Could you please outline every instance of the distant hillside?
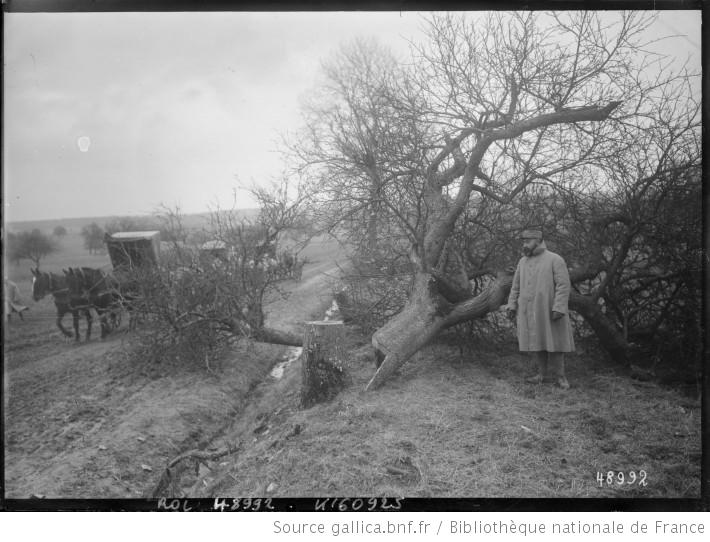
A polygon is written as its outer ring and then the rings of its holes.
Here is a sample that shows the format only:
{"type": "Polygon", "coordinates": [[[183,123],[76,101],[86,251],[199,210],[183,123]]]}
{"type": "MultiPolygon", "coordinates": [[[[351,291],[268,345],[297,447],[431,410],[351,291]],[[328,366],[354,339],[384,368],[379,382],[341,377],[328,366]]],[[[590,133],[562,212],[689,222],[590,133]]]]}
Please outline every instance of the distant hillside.
{"type": "MultiPolygon", "coordinates": [[[[154,218],[150,215],[117,215],[113,216],[92,217],[70,218],[63,218],[43,220],[8,222],[5,226],[8,232],[30,231],[37,228],[46,233],[50,233],[58,226],[62,226],[66,228],[69,233],[79,233],[83,227],[88,225],[94,222],[103,228],[105,224],[118,219],[127,217],[139,221],[154,218]]],[[[210,213],[196,213],[183,215],[183,223],[186,228],[191,229],[200,228],[208,225],[209,221],[210,213]]],[[[234,211],[238,218],[250,220],[255,218],[258,214],[258,209],[239,209],[234,211]]]]}

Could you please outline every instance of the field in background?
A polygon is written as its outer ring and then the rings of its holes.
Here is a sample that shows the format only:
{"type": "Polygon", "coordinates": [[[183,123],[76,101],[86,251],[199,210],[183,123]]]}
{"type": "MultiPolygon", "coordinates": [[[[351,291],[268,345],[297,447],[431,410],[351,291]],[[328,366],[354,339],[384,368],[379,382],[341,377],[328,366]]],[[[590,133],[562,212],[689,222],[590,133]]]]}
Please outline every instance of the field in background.
{"type": "MultiPolygon", "coordinates": [[[[105,224],[122,217],[116,216],[110,216],[106,217],[93,217],[65,218],[42,220],[9,222],[5,224],[6,229],[11,232],[30,231],[36,228],[48,234],[52,233],[55,227],[62,226],[66,228],[69,233],[74,233],[79,234],[83,227],[94,222],[103,228],[105,224]]],[[[186,228],[200,228],[207,224],[209,220],[210,213],[195,213],[183,215],[183,223],[186,228]]],[[[258,209],[240,209],[233,211],[238,218],[254,219],[258,213],[258,209]]],[[[128,218],[139,220],[152,218],[145,216],[133,216],[128,218]]]]}
{"type": "MultiPolygon", "coordinates": [[[[42,259],[40,266],[41,270],[61,273],[62,269],[70,267],[90,267],[111,270],[111,265],[108,253],[104,251],[97,254],[90,254],[84,247],[84,242],[81,232],[82,228],[94,222],[102,227],[119,217],[87,217],[83,218],[58,219],[7,223],[5,226],[8,232],[18,233],[22,231],[31,231],[36,228],[50,236],[56,226],[63,226],[67,231],[67,235],[57,239],[59,247],[58,251],[42,259]]],[[[27,305],[30,298],[32,277],[30,269],[34,264],[28,260],[23,260],[17,265],[4,259],[4,275],[18,285],[27,305]]],[[[207,226],[209,217],[207,213],[184,215],[183,225],[188,229],[200,229],[207,226]]],[[[254,218],[257,210],[238,210],[238,216],[244,218],[254,218]]],[[[147,217],[132,217],[138,219],[147,217]]]]}
{"type": "MultiPolygon", "coordinates": [[[[40,264],[40,269],[46,271],[61,272],[61,268],[86,266],[91,267],[104,267],[108,270],[111,266],[107,251],[97,254],[91,254],[84,248],[82,236],[78,233],[69,233],[65,236],[58,239],[58,251],[43,258],[40,264]]],[[[5,271],[9,278],[14,281],[30,280],[32,276],[29,269],[35,265],[29,260],[21,260],[19,265],[9,261],[5,261],[5,271]]]]}

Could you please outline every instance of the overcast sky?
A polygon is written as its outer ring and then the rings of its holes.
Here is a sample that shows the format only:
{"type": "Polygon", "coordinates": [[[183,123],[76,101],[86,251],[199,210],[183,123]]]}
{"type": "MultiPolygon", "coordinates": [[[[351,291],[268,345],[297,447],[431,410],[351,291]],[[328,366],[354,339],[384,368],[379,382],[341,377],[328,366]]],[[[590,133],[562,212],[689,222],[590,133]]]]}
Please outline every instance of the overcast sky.
{"type": "MultiPolygon", "coordinates": [[[[374,37],[397,52],[406,52],[406,39],[418,40],[421,16],[415,13],[144,13],[130,14],[64,13],[5,13],[4,54],[4,204],[6,221],[91,216],[150,214],[159,204],[178,205],[184,213],[203,212],[216,205],[230,207],[237,177],[245,182],[278,176],[283,167],[275,151],[278,134],[299,127],[299,101],[314,85],[321,61],[329,56],[343,43],[358,37],[374,37]]],[[[683,54],[694,53],[700,66],[700,12],[663,13],[658,32],[687,34],[674,42],[683,54]]],[[[238,206],[253,207],[242,192],[238,206]]]]}

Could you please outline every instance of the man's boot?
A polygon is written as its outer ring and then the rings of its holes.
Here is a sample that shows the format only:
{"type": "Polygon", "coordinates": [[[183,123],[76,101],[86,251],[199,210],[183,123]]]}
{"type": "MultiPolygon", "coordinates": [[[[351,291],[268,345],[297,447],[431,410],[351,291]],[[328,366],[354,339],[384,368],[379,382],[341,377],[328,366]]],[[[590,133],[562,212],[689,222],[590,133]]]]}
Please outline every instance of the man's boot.
{"type": "Polygon", "coordinates": [[[555,382],[557,386],[565,390],[569,389],[570,387],[565,375],[564,364],[564,352],[552,352],[549,354],[550,362],[550,368],[555,382]]]}
{"type": "Polygon", "coordinates": [[[547,373],[547,367],[548,363],[547,352],[543,351],[535,352],[534,354],[538,368],[538,373],[532,377],[526,378],[526,382],[536,384],[540,384],[545,380],[547,373]]]}

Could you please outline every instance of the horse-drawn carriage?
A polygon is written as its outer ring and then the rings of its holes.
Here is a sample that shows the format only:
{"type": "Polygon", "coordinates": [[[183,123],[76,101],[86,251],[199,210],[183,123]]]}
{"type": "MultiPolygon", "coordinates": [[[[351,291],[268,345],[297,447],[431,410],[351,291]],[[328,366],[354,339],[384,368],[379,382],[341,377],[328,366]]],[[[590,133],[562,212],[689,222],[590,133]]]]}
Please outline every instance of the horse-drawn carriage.
{"type": "MultiPolygon", "coordinates": [[[[135,270],[157,265],[159,256],[159,232],[121,232],[104,236],[113,269],[112,273],[98,268],[80,267],[64,269],[62,274],[33,269],[32,297],[37,302],[47,295],[52,294],[57,311],[56,325],[65,337],[73,337],[79,342],[79,317],[82,313],[87,321],[86,339],[90,340],[92,324],[92,310],[98,314],[101,327],[102,338],[120,326],[124,309],[128,310],[130,315],[138,301],[135,270]],[[68,313],[72,313],[74,335],[62,325],[63,317],[68,313]]],[[[133,317],[129,317],[129,329],[135,324],[133,317]]]]}
{"type": "Polygon", "coordinates": [[[277,256],[275,247],[270,251],[240,252],[220,241],[207,242],[197,249],[197,259],[186,264],[178,259],[173,263],[173,256],[193,258],[192,249],[175,244],[161,256],[160,231],[137,231],[106,234],[104,238],[111,263],[111,270],[82,267],[65,269],[62,274],[33,271],[33,297],[37,302],[46,295],[52,294],[57,308],[57,325],[64,336],[79,338],[79,315],[84,314],[87,322],[87,340],[91,337],[92,311],[98,314],[103,337],[120,326],[124,311],[128,312],[130,329],[135,328],[137,314],[151,314],[150,303],[156,290],[178,298],[184,293],[179,289],[198,275],[202,281],[210,270],[220,272],[219,280],[235,281],[246,280],[246,288],[265,283],[291,279],[300,280],[304,263],[295,252],[284,251],[277,256]],[[71,312],[74,322],[75,335],[62,326],[62,317],[71,312]],[[156,272],[159,265],[168,269],[167,275],[156,272]]]}
{"type": "MultiPolygon", "coordinates": [[[[130,313],[135,309],[140,297],[139,288],[140,275],[157,266],[159,261],[161,244],[159,231],[130,231],[105,234],[104,239],[113,269],[112,273],[114,293],[119,302],[117,306],[117,321],[120,326],[120,314],[125,307],[130,313]]],[[[134,317],[129,317],[129,329],[135,325],[134,317]]]]}
{"type": "Polygon", "coordinates": [[[110,257],[114,272],[124,272],[138,268],[143,268],[157,265],[160,254],[160,231],[132,231],[130,232],[119,232],[111,234],[105,234],[104,240],[110,257]]]}

